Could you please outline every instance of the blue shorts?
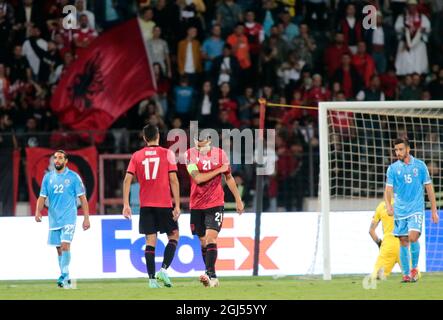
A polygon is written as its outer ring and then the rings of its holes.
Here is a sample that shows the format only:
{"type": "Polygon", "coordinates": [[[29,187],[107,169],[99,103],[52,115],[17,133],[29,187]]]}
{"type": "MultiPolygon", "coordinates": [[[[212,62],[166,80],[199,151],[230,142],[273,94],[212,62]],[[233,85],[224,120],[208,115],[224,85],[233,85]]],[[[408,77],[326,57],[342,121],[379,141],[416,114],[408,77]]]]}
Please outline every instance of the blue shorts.
{"type": "Polygon", "coordinates": [[[61,227],[63,228],[53,230],[49,230],[48,240],[48,244],[54,246],[61,246],[61,242],[71,243],[74,235],[75,229],[75,225],[71,224],[61,227]]]}
{"type": "Polygon", "coordinates": [[[403,236],[408,236],[410,230],[411,231],[418,231],[420,234],[422,231],[422,227],[424,218],[423,214],[418,213],[410,216],[404,219],[399,220],[395,220],[394,223],[395,223],[394,232],[393,232],[396,237],[403,236]]]}

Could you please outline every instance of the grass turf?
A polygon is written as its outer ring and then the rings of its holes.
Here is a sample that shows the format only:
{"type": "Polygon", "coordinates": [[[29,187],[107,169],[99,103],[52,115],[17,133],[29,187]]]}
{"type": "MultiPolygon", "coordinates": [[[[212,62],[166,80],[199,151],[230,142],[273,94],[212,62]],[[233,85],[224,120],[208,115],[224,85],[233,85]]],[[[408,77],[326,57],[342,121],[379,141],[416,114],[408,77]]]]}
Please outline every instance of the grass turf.
{"type": "Polygon", "coordinates": [[[55,281],[0,281],[0,300],[32,300],[36,299],[49,300],[136,300],[140,299],[171,300],[330,300],[351,300],[416,299],[443,299],[443,273],[424,273],[421,279],[416,283],[400,283],[401,278],[400,274],[393,274],[387,281],[378,281],[376,289],[364,289],[362,283],[364,275],[334,276],[332,281],[324,281],[319,278],[313,278],[291,276],[275,279],[271,277],[220,277],[220,288],[205,288],[199,283],[197,278],[172,278],[174,288],[148,289],[147,279],[111,279],[77,280],[77,290],[65,290],[57,287],[55,281]]]}

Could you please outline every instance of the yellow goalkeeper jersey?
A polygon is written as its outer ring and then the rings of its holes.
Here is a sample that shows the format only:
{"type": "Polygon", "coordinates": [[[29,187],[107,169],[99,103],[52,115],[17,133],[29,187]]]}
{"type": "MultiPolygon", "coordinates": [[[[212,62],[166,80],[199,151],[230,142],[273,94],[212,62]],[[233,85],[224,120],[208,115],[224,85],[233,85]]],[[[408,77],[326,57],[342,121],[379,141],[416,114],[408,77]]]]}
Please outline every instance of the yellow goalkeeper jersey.
{"type": "Polygon", "coordinates": [[[386,238],[386,236],[393,237],[394,237],[393,233],[394,227],[394,218],[393,216],[389,216],[386,208],[385,201],[381,201],[377,207],[373,219],[376,222],[382,221],[382,231],[383,229],[384,238],[386,238]]]}

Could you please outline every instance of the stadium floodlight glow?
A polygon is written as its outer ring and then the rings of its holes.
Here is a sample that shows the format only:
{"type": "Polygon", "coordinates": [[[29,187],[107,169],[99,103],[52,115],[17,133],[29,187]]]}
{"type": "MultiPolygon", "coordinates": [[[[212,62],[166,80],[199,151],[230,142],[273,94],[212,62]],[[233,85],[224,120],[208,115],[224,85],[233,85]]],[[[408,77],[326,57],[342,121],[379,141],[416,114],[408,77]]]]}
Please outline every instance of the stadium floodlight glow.
{"type": "MultiPolygon", "coordinates": [[[[343,211],[343,202],[347,201],[346,208],[357,210],[374,210],[377,203],[383,199],[386,168],[395,161],[392,143],[394,139],[400,136],[407,136],[411,143],[411,154],[423,160],[432,169],[431,176],[434,180],[434,186],[442,183],[443,145],[439,139],[443,139],[443,101],[399,101],[355,102],[340,101],[319,103],[320,176],[320,207],[322,223],[323,280],[331,280],[330,226],[329,215],[330,211],[343,211]]],[[[437,205],[441,207],[441,203],[437,197],[437,205]]]]}

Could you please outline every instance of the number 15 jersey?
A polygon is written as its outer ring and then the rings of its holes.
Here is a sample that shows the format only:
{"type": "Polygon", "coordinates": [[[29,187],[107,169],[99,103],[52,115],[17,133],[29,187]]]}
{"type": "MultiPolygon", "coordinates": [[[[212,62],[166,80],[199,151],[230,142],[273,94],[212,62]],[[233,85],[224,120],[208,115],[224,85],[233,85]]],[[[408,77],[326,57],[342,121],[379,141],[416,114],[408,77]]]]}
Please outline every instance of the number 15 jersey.
{"type": "Polygon", "coordinates": [[[415,214],[424,214],[425,205],[424,196],[424,185],[432,183],[426,164],[422,161],[411,156],[410,157],[410,162],[407,164],[399,160],[395,162],[388,167],[386,185],[393,187],[394,199],[394,220],[404,219],[415,214]]]}
{"type": "Polygon", "coordinates": [[[147,146],[133,154],[129,163],[127,170],[128,173],[135,175],[140,185],[140,190],[139,194],[140,200],[140,207],[150,207],[171,208],[172,206],[171,187],[170,189],[169,173],[178,171],[174,153],[167,149],[157,146],[147,146]]]}

